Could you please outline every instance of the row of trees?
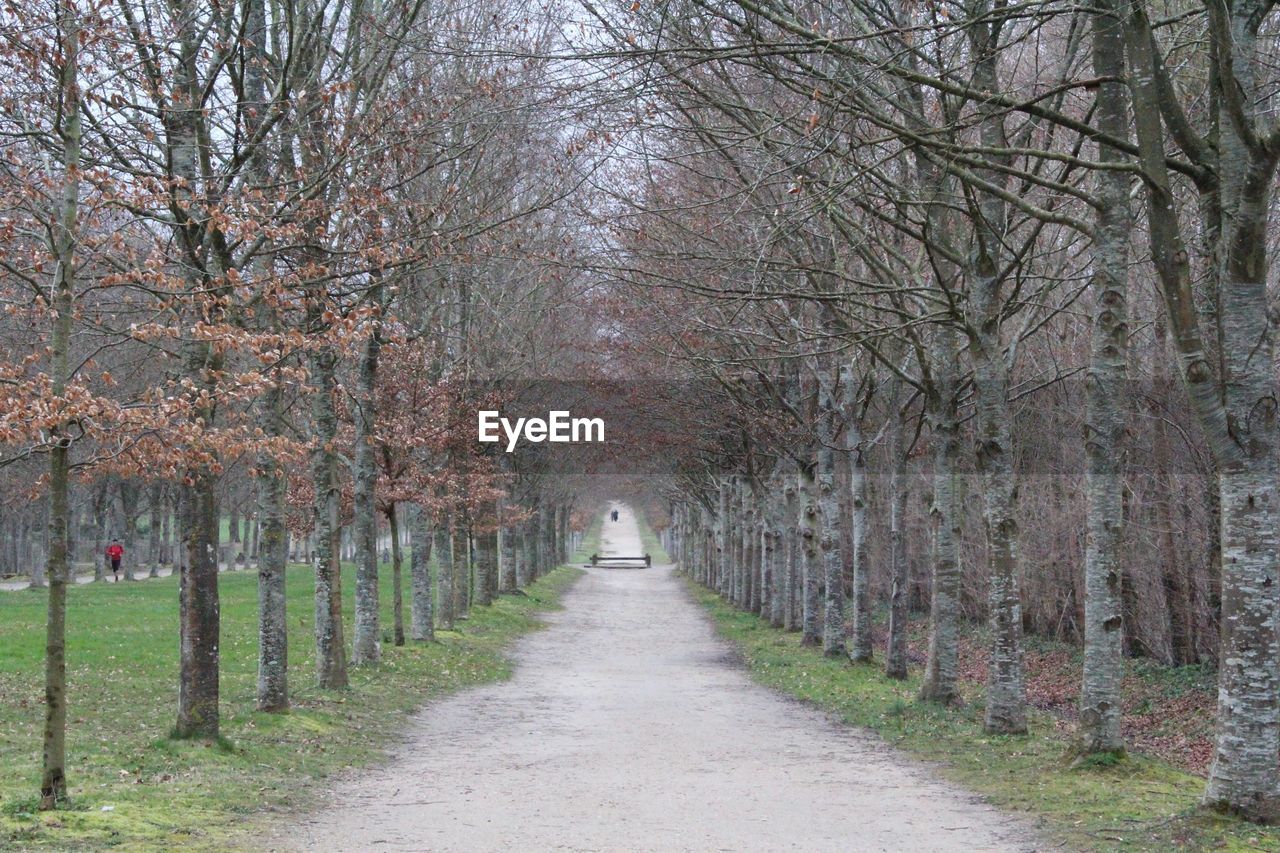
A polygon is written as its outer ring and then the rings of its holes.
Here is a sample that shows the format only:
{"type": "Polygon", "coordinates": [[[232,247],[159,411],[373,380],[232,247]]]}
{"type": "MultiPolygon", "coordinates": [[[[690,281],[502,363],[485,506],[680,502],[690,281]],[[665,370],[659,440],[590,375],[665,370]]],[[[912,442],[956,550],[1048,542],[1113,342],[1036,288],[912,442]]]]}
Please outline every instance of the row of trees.
{"type": "Polygon", "coordinates": [[[51,0],[0,11],[0,241],[0,439],[8,475],[45,506],[49,597],[45,803],[65,796],[65,626],[73,495],[123,481],[134,494],[160,484],[176,498],[182,644],[178,733],[217,734],[217,548],[223,495],[253,493],[261,588],[262,708],[287,703],[282,602],[288,531],[314,542],[318,682],[344,685],[348,646],[339,611],[340,531],[349,526],[358,576],[352,663],[378,660],[377,531],[410,528],[414,637],[450,616],[461,575],[441,571],[440,612],[431,612],[425,543],[469,540],[492,555],[491,532],[532,522],[555,552],[584,473],[620,461],[667,473],[676,551],[698,576],[834,654],[870,659],[875,597],[890,601],[889,672],[905,672],[905,614],[913,599],[931,615],[923,698],[954,703],[960,618],[986,617],[991,643],[985,726],[998,734],[1027,730],[1021,644],[1028,628],[1084,643],[1079,749],[1086,754],[1122,752],[1120,679],[1125,651],[1218,664],[1221,709],[1206,802],[1261,821],[1275,818],[1280,750],[1274,298],[1267,282],[1280,129],[1273,119],[1273,10],[1260,0],[1185,6],[1110,0],[1085,8],[1062,3],[719,0],[608,1],[564,10],[409,0],[240,0],[234,3],[51,0]],[[475,410],[569,395],[617,407],[633,456],[484,455],[472,439],[475,410]],[[618,387],[536,386],[529,377],[616,378],[622,370],[644,380],[618,387]]]}
{"type": "MultiPolygon", "coordinates": [[[[70,519],[68,542],[68,559],[72,575],[91,573],[94,582],[104,581],[106,570],[105,548],[114,539],[123,545],[122,576],[127,580],[135,580],[140,573],[152,577],[160,576],[161,567],[176,567],[178,549],[177,490],[165,482],[142,482],[122,477],[103,476],[82,488],[73,488],[69,496],[70,519]]],[[[9,547],[0,576],[27,575],[30,586],[45,587],[45,528],[47,509],[39,500],[33,502],[19,489],[13,489],[10,505],[0,524],[6,530],[0,537],[9,547]]],[[[219,563],[234,570],[257,558],[259,530],[255,516],[241,514],[242,509],[252,504],[251,484],[242,477],[237,481],[228,477],[220,484],[219,501],[228,510],[225,533],[218,547],[219,563]]],[[[307,553],[296,536],[288,552],[292,555],[307,553]]]]}
{"type": "Polygon", "coordinates": [[[1079,6],[1055,2],[797,3],[792,0],[675,0],[588,7],[596,25],[587,57],[626,81],[635,99],[609,118],[622,127],[619,171],[599,224],[612,236],[592,262],[628,289],[630,331],[648,358],[688,384],[675,398],[697,401],[685,423],[705,425],[670,484],[674,543],[686,568],[736,603],[793,628],[828,654],[870,660],[876,593],[889,601],[888,673],[906,674],[905,617],[913,598],[929,609],[930,641],[921,698],[957,702],[957,646],[961,615],[985,616],[991,637],[984,726],[995,734],[1027,731],[1022,637],[1028,628],[1084,644],[1078,747],[1084,755],[1122,752],[1120,685],[1125,651],[1219,666],[1216,749],[1205,803],[1263,821],[1275,819],[1280,758],[1280,648],[1277,636],[1277,432],[1273,333],[1276,299],[1268,280],[1280,125],[1274,118],[1274,16],[1269,3],[1161,4],[1130,0],[1079,6]]]}
{"type": "Polygon", "coordinates": [[[144,505],[152,544],[171,527],[181,615],[176,735],[213,738],[219,731],[219,545],[221,522],[253,517],[260,596],[258,708],[278,712],[289,705],[284,588],[290,537],[315,567],[316,678],[321,688],[344,688],[348,665],[377,663],[380,654],[378,547],[380,529],[389,532],[396,583],[394,641],[430,640],[435,625],[451,626],[462,608],[529,581],[565,558],[576,484],[533,454],[493,455],[473,440],[475,409],[511,400],[551,363],[575,371],[562,349],[573,317],[564,305],[580,285],[561,263],[577,240],[560,205],[589,159],[580,148],[567,153],[564,117],[580,99],[550,58],[559,37],[551,10],[415,0],[241,0],[232,3],[46,0],[0,9],[0,438],[8,493],[46,513],[47,527],[27,556],[44,554],[49,599],[42,802],[52,808],[66,799],[66,626],[73,543],[133,530],[144,505]],[[345,528],[354,551],[356,596],[351,639],[342,623],[340,547],[345,528]],[[407,529],[409,618],[401,619],[400,574],[407,529]],[[476,590],[466,581],[475,548],[476,590]]]}

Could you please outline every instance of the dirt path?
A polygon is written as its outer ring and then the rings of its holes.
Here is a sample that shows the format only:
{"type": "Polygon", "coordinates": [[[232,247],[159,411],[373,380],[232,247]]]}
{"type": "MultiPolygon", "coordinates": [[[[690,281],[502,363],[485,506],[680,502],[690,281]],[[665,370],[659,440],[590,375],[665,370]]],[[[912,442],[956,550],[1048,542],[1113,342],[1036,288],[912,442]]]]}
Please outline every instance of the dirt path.
{"type": "MultiPolygon", "coordinates": [[[[516,650],[517,669],[511,681],[465,692],[424,709],[390,766],[339,784],[331,806],[293,826],[267,846],[279,849],[334,850],[1027,850],[1036,844],[1027,826],[940,782],[886,746],[751,682],[669,568],[658,566],[639,570],[592,569],[573,587],[549,629],[526,637],[516,650]]],[[[641,554],[635,519],[621,505],[619,522],[606,521],[601,553],[641,554]]]]}

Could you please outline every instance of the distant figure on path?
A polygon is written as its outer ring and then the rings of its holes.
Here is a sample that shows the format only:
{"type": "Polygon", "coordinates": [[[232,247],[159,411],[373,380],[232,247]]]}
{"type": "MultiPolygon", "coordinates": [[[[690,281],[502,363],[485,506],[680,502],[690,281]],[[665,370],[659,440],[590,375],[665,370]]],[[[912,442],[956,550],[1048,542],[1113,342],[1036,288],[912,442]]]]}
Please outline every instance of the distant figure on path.
{"type": "Polygon", "coordinates": [[[119,574],[122,558],[124,553],[124,549],[117,539],[113,539],[104,551],[110,561],[114,581],[119,581],[119,574]]]}
{"type": "Polygon", "coordinates": [[[617,509],[611,511],[610,517],[612,522],[617,522],[619,515],[617,509]]]}

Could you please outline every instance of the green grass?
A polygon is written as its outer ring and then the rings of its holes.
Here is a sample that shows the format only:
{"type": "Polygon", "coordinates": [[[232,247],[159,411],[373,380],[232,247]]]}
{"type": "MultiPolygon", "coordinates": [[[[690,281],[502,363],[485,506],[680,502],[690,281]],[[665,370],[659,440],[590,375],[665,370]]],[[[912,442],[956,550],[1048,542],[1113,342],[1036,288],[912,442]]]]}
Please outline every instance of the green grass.
{"type": "Polygon", "coordinates": [[[720,633],[735,644],[756,681],[830,711],[848,723],[876,731],[890,744],[936,765],[942,776],[981,794],[998,807],[1024,812],[1039,818],[1045,834],[1070,849],[1105,850],[1164,850],[1173,849],[1280,850],[1280,831],[1205,812],[1197,806],[1204,780],[1142,755],[1071,769],[1067,733],[1058,730],[1049,715],[1034,714],[1029,737],[988,736],[983,732],[981,707],[975,703],[955,711],[916,701],[919,677],[898,683],[883,677],[878,662],[864,666],[822,657],[819,650],[799,646],[799,635],[774,629],[758,617],[735,610],[705,588],[690,582],[694,596],[710,612],[720,633]]]}
{"type": "MultiPolygon", "coordinates": [[[[385,567],[381,587],[385,636],[382,664],[353,670],[350,690],[324,692],[313,687],[312,572],[307,566],[292,566],[288,574],[290,684],[294,706],[289,714],[271,715],[253,711],[257,652],[255,571],[220,575],[222,610],[222,743],[213,744],[169,739],[177,701],[177,591],[173,577],[130,584],[77,586],[69,590],[68,645],[69,714],[68,765],[72,807],[54,812],[36,813],[43,717],[43,658],[45,598],[44,591],[0,592],[0,847],[167,849],[221,849],[233,844],[245,821],[261,811],[305,806],[324,778],[341,768],[378,761],[380,749],[400,732],[405,716],[430,698],[471,685],[507,677],[510,667],[504,652],[514,638],[541,625],[537,613],[552,608],[581,571],[563,566],[532,585],[526,595],[503,596],[491,607],[475,608],[456,631],[442,632],[436,642],[392,647],[390,569],[385,567]]],[[[344,567],[344,603],[350,632],[354,571],[344,567]]]]}

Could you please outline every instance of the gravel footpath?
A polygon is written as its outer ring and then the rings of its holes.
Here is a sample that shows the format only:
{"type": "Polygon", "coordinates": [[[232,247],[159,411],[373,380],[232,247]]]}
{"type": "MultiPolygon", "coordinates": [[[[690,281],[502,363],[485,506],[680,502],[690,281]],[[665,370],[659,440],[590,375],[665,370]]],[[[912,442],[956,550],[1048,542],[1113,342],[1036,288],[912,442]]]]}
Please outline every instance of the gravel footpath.
{"type": "MultiPolygon", "coordinates": [[[[564,609],[548,616],[552,627],[524,638],[515,649],[515,677],[505,682],[469,690],[428,706],[416,718],[389,764],[338,782],[324,811],[305,816],[262,844],[276,850],[798,850],[1033,850],[1039,845],[1033,829],[929,775],[928,770],[867,734],[833,723],[825,715],[753,683],[668,566],[648,569],[590,569],[565,596],[564,609]]],[[[605,523],[601,554],[641,554],[638,525],[628,508],[619,504],[620,520],[605,523]]]]}

